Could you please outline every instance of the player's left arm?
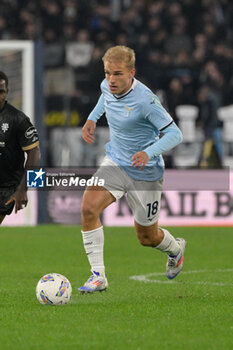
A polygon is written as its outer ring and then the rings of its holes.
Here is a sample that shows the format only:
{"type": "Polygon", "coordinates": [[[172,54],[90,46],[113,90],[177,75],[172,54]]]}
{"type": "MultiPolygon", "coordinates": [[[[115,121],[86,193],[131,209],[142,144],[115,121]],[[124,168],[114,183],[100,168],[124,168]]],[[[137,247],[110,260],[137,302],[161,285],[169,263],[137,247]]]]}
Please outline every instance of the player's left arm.
{"type": "Polygon", "coordinates": [[[25,165],[25,171],[20,183],[18,186],[16,190],[5,204],[6,205],[8,205],[13,202],[15,203],[15,213],[17,213],[17,211],[22,209],[27,206],[28,200],[27,194],[26,175],[26,170],[29,169],[36,168],[39,166],[40,160],[40,152],[39,145],[35,145],[37,146],[24,151],[27,153],[27,159],[25,165]]]}
{"type": "Polygon", "coordinates": [[[148,147],[143,151],[137,152],[132,158],[133,163],[131,164],[135,167],[137,167],[141,166],[139,170],[143,170],[143,169],[149,161],[151,159],[156,156],[158,156],[167,151],[173,148],[177,145],[182,142],[182,134],[180,130],[174,122],[173,123],[166,127],[162,132],[163,132],[163,136],[157,141],[153,144],[148,147]]]}
{"type": "Polygon", "coordinates": [[[144,114],[146,119],[160,132],[164,135],[157,141],[148,147],[144,150],[137,153],[133,155],[132,160],[132,164],[135,168],[140,166],[140,170],[143,170],[146,165],[152,157],[158,156],[167,151],[173,148],[177,145],[182,142],[183,137],[181,131],[178,127],[174,122],[172,118],[169,114],[164,108],[161,104],[157,96],[151,95],[149,100],[150,102],[146,101],[144,114]]]}

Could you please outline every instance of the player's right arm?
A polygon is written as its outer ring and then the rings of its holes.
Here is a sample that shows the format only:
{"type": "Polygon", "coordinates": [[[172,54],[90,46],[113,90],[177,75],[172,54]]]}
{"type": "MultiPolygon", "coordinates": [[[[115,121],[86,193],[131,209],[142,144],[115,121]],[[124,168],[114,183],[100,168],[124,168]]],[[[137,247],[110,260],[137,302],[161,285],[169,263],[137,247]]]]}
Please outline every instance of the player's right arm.
{"type": "Polygon", "coordinates": [[[94,132],[96,125],[97,120],[103,115],[105,111],[104,106],[104,96],[102,93],[95,107],[90,114],[87,120],[82,129],[82,136],[85,141],[90,144],[94,142],[95,139],[93,135],[94,135],[94,132]]]}
{"type": "Polygon", "coordinates": [[[96,125],[96,123],[95,122],[91,120],[87,120],[85,124],[82,129],[82,136],[84,140],[85,141],[90,144],[93,143],[94,143],[95,137],[93,136],[96,125]]]}

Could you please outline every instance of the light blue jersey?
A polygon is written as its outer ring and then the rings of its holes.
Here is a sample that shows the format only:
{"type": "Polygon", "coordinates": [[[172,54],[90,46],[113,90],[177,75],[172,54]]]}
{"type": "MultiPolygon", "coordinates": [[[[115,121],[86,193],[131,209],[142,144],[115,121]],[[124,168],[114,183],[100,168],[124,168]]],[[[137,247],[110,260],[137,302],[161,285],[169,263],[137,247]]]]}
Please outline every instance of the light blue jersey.
{"type": "Polygon", "coordinates": [[[101,84],[101,89],[102,93],[96,106],[87,119],[96,122],[105,112],[110,131],[110,141],[105,145],[106,153],[109,157],[128,173],[129,176],[136,180],[155,181],[162,177],[164,170],[164,162],[161,153],[172,148],[182,141],[182,137],[181,132],[174,122],[172,118],[162,106],[157,96],[152,93],[152,91],[139,81],[134,79],[130,90],[121,96],[114,95],[110,92],[106,78],[101,84]],[[132,156],[139,151],[145,151],[148,155],[150,160],[142,171],[132,166],[132,156]],[[159,140],[159,135],[161,131],[165,134],[159,140]]]}

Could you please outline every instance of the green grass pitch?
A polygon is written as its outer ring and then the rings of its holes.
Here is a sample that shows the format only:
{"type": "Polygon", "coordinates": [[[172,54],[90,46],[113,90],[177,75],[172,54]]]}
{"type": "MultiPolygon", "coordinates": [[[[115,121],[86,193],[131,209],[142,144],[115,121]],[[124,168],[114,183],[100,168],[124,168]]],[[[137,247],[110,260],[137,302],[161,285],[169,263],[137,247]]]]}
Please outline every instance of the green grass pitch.
{"type": "Polygon", "coordinates": [[[175,279],[169,282],[165,276],[166,255],[151,248],[142,247],[138,242],[133,228],[105,228],[105,258],[106,270],[110,286],[107,292],[85,295],[78,294],[77,289],[90,275],[89,266],[83,248],[80,227],[54,226],[40,226],[33,228],[0,228],[0,349],[7,349],[80,350],[84,349],[135,350],[165,350],[169,349],[184,350],[233,350],[233,228],[168,228],[175,237],[184,237],[187,241],[183,272],[175,279]],[[40,277],[49,272],[57,272],[65,275],[71,282],[73,290],[72,298],[69,304],[62,306],[44,306],[39,304],[35,295],[35,287],[40,277]]]}

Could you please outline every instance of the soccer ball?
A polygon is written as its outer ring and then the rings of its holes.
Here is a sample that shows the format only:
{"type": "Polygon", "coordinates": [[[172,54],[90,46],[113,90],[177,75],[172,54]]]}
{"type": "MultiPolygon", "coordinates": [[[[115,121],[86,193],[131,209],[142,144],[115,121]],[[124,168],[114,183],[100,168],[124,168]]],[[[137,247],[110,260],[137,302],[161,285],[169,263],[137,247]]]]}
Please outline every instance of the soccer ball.
{"type": "Polygon", "coordinates": [[[70,300],[72,292],[72,288],[70,283],[68,279],[64,276],[60,274],[56,273],[51,273],[44,275],[38,282],[36,288],[36,296],[39,302],[44,305],[60,305],[68,303],[70,300]]]}

